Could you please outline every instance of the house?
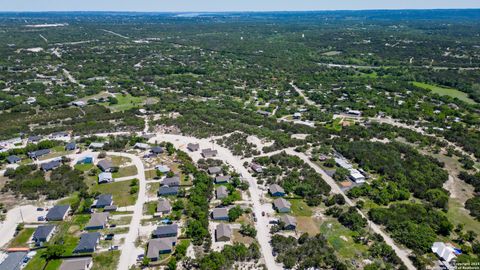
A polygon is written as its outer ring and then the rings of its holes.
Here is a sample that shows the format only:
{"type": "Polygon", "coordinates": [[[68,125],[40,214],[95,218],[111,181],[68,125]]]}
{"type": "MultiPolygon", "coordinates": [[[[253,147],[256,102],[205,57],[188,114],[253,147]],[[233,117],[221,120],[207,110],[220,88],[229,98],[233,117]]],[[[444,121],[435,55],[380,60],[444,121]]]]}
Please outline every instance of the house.
{"type": "Polygon", "coordinates": [[[166,173],[170,171],[170,168],[168,166],[164,165],[157,165],[156,164],[155,169],[162,173],[166,173]]]}
{"type": "Polygon", "coordinates": [[[257,113],[265,117],[267,117],[271,115],[271,113],[263,110],[257,110],[257,113]]]}
{"type": "Polygon", "coordinates": [[[358,184],[365,183],[365,177],[359,170],[355,169],[350,169],[349,171],[350,173],[349,178],[353,181],[358,184]]]}
{"type": "Polygon", "coordinates": [[[224,223],[221,223],[217,225],[215,233],[215,237],[217,242],[224,241],[230,241],[232,235],[232,231],[229,225],[224,223]]]}
{"type": "Polygon", "coordinates": [[[157,227],[152,233],[152,237],[154,238],[158,238],[175,237],[178,235],[178,225],[176,224],[172,224],[170,225],[166,225],[157,227]]]}
{"type": "Polygon", "coordinates": [[[217,199],[222,199],[227,197],[228,195],[228,191],[226,187],[224,186],[219,186],[216,190],[216,195],[217,199]]]}
{"type": "Polygon", "coordinates": [[[99,232],[93,232],[89,233],[85,233],[81,235],[80,240],[78,244],[74,250],[73,253],[90,253],[95,251],[99,242],[101,235],[99,232]]]}
{"type": "Polygon", "coordinates": [[[54,169],[58,167],[62,164],[61,161],[62,160],[54,160],[49,162],[41,164],[41,169],[44,171],[49,171],[54,169]]]}
{"type": "Polygon", "coordinates": [[[282,198],[278,198],[273,201],[274,208],[280,213],[286,213],[290,212],[291,203],[288,201],[282,198]]]}
{"type": "Polygon", "coordinates": [[[187,145],[187,149],[192,152],[195,152],[199,150],[199,144],[188,143],[187,145]]]}
{"type": "Polygon", "coordinates": [[[434,242],[431,248],[432,252],[436,254],[442,261],[444,261],[449,264],[451,261],[456,259],[457,255],[461,254],[461,252],[449,244],[446,244],[442,242],[434,242]]]}
{"type": "Polygon", "coordinates": [[[227,220],[229,219],[228,214],[228,209],[226,208],[214,208],[212,212],[212,219],[217,220],[227,220]]]}
{"type": "Polygon", "coordinates": [[[91,230],[104,229],[106,226],[108,222],[109,213],[107,212],[100,212],[98,213],[93,213],[89,221],[85,227],[85,230],[91,230]]]}
{"type": "Polygon", "coordinates": [[[251,163],[250,167],[254,172],[258,173],[262,173],[263,171],[263,167],[260,165],[255,163],[251,163]]]}
{"type": "Polygon", "coordinates": [[[180,178],[179,176],[175,176],[173,177],[168,177],[164,179],[161,183],[164,186],[170,186],[168,187],[179,186],[180,184],[180,178]]]}
{"type": "Polygon", "coordinates": [[[172,208],[170,203],[168,199],[162,198],[160,198],[157,204],[156,211],[158,213],[166,214],[170,212],[172,208]]]}
{"type": "Polygon", "coordinates": [[[27,141],[29,143],[36,143],[42,140],[43,138],[42,136],[36,135],[34,136],[30,136],[27,141]]]}
{"type": "Polygon", "coordinates": [[[216,176],[215,179],[215,183],[217,184],[228,183],[231,177],[230,175],[227,175],[223,176],[216,176]]]}
{"type": "Polygon", "coordinates": [[[103,172],[109,172],[113,171],[114,167],[111,161],[105,159],[98,162],[97,165],[103,172]]]}
{"type": "Polygon", "coordinates": [[[92,207],[99,208],[103,208],[107,206],[111,206],[113,203],[113,196],[110,194],[102,194],[98,196],[94,202],[92,207]]]}
{"type": "Polygon", "coordinates": [[[18,156],[12,155],[10,157],[9,155],[6,159],[9,164],[14,164],[21,161],[21,160],[18,156]]]}
{"type": "Polygon", "coordinates": [[[117,206],[115,205],[112,205],[104,207],[104,212],[112,212],[117,210],[117,206]]]}
{"type": "Polygon", "coordinates": [[[349,110],[345,113],[352,116],[360,117],[362,114],[362,112],[358,110],[349,110]]]}
{"type": "Polygon", "coordinates": [[[285,192],[283,188],[277,184],[273,184],[269,186],[269,192],[271,196],[277,197],[281,197],[285,195],[285,192]]]}
{"type": "Polygon", "coordinates": [[[160,238],[156,239],[153,239],[149,240],[148,245],[147,253],[146,257],[152,261],[157,261],[159,257],[160,254],[167,254],[172,252],[173,248],[173,244],[174,242],[169,238],[160,238]]]}
{"type": "Polygon", "coordinates": [[[150,145],[145,143],[141,143],[137,142],[136,144],[135,142],[134,148],[143,150],[147,150],[150,149],[150,145]]]}
{"type": "Polygon", "coordinates": [[[113,178],[112,173],[108,172],[103,172],[99,174],[98,178],[98,182],[99,184],[102,183],[108,183],[113,182],[113,178]]]}
{"type": "Polygon", "coordinates": [[[71,103],[73,106],[82,107],[86,106],[86,103],[83,101],[75,101],[71,103]]]}
{"type": "Polygon", "coordinates": [[[28,156],[32,159],[36,159],[42,156],[46,155],[50,153],[50,149],[43,149],[39,150],[30,152],[28,152],[28,156]]]}
{"type": "Polygon", "coordinates": [[[75,142],[71,142],[69,143],[65,146],[65,150],[68,151],[72,151],[76,149],[76,144],[75,142]]]}
{"type": "Polygon", "coordinates": [[[6,258],[0,264],[0,270],[18,270],[22,269],[22,266],[27,258],[27,254],[29,254],[25,251],[21,251],[17,252],[9,252],[6,258]]]}
{"type": "Polygon", "coordinates": [[[70,209],[70,205],[56,205],[49,210],[46,216],[46,220],[49,221],[63,221],[67,216],[71,208],[70,209]]]}
{"type": "Polygon", "coordinates": [[[293,119],[297,120],[301,119],[302,115],[300,112],[297,112],[293,114],[293,119]]]}
{"type": "Polygon", "coordinates": [[[102,149],[104,147],[105,143],[101,142],[92,142],[89,146],[90,149],[102,149]]]}
{"type": "Polygon", "coordinates": [[[201,154],[203,158],[211,158],[217,156],[218,152],[217,150],[213,150],[209,148],[207,149],[203,149],[201,154]]]}
{"type": "Polygon", "coordinates": [[[94,157],[90,156],[87,156],[77,162],[77,164],[93,164],[94,162],[94,157]]]}
{"type": "Polygon", "coordinates": [[[67,132],[57,132],[55,133],[54,133],[50,135],[50,139],[55,140],[64,140],[70,138],[70,134],[67,132]]]}
{"type": "Polygon", "coordinates": [[[31,239],[35,242],[35,246],[41,246],[45,243],[49,241],[53,235],[56,227],[53,225],[45,225],[41,226],[38,226],[35,231],[31,239]]]}
{"type": "Polygon", "coordinates": [[[159,146],[156,146],[152,147],[150,151],[153,154],[157,154],[155,155],[162,154],[164,152],[163,148],[159,146]]]}
{"type": "Polygon", "coordinates": [[[60,266],[60,270],[88,270],[92,269],[93,263],[92,257],[81,257],[79,258],[75,258],[65,259],[63,260],[61,265],[60,266]]]}
{"type": "Polygon", "coordinates": [[[179,187],[177,186],[172,186],[172,187],[164,185],[159,188],[158,195],[160,196],[177,195],[179,190],[179,187]]]}
{"type": "Polygon", "coordinates": [[[220,174],[222,172],[222,168],[220,166],[216,166],[214,167],[209,167],[208,169],[208,173],[211,174],[220,174]]]}
{"type": "Polygon", "coordinates": [[[297,225],[297,222],[295,217],[288,215],[284,215],[280,217],[280,220],[284,225],[283,229],[288,230],[295,230],[297,225]]]}
{"type": "Polygon", "coordinates": [[[349,162],[342,158],[336,158],[334,159],[335,161],[337,166],[341,167],[348,170],[352,169],[353,167],[349,162]]]}

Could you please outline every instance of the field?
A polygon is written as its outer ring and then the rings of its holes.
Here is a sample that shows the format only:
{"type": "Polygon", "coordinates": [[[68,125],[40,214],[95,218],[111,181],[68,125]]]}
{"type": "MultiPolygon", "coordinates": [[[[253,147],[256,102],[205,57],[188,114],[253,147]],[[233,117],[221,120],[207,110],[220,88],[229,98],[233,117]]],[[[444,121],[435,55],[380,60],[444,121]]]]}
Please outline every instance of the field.
{"type": "Polygon", "coordinates": [[[147,98],[145,97],[135,97],[129,94],[125,95],[121,94],[116,94],[115,97],[118,101],[118,103],[117,104],[113,104],[105,103],[103,104],[110,108],[114,111],[123,111],[131,109],[137,107],[141,107],[141,105],[145,104],[145,102],[147,98]]]}
{"type": "Polygon", "coordinates": [[[12,241],[9,246],[12,247],[26,247],[28,246],[27,243],[30,238],[33,234],[35,230],[35,228],[24,228],[24,229],[20,231],[20,232],[12,241]]]}
{"type": "Polygon", "coordinates": [[[443,96],[444,95],[450,96],[454,98],[458,98],[458,99],[470,104],[475,104],[476,102],[468,97],[468,94],[465,93],[455,89],[442,87],[428,84],[419,82],[413,82],[413,85],[422,88],[432,91],[432,92],[443,96]]]}
{"type": "Polygon", "coordinates": [[[359,244],[355,243],[352,238],[354,232],[350,230],[342,225],[335,219],[326,219],[320,226],[320,232],[326,237],[328,241],[334,248],[341,257],[347,259],[351,259],[357,257],[362,253],[366,252],[367,250],[366,246],[359,244]]]}
{"type": "Polygon", "coordinates": [[[94,253],[93,260],[93,266],[92,270],[112,270],[116,269],[119,259],[120,255],[120,251],[106,251],[108,252],[103,252],[95,254],[94,253]]]}
{"type": "Polygon", "coordinates": [[[309,217],[312,215],[312,211],[311,208],[302,200],[296,199],[294,200],[289,200],[292,205],[291,206],[291,211],[292,215],[297,216],[304,216],[309,217]]]}
{"type": "Polygon", "coordinates": [[[135,203],[138,193],[134,194],[130,194],[130,188],[131,190],[130,183],[133,181],[123,181],[117,182],[98,185],[91,187],[91,191],[95,191],[99,192],[103,194],[112,194],[113,198],[114,204],[120,207],[125,206],[132,205],[135,203]]]}
{"type": "Polygon", "coordinates": [[[464,224],[464,227],[465,231],[471,230],[477,233],[477,235],[480,235],[480,229],[479,222],[475,220],[472,216],[469,215],[469,211],[464,208],[457,200],[451,199],[449,200],[448,209],[449,207],[447,214],[448,219],[454,224],[464,224]]]}
{"type": "Polygon", "coordinates": [[[131,176],[135,176],[138,172],[136,166],[132,165],[130,166],[124,167],[120,167],[118,171],[118,172],[113,173],[112,175],[115,179],[116,178],[131,176]]]}

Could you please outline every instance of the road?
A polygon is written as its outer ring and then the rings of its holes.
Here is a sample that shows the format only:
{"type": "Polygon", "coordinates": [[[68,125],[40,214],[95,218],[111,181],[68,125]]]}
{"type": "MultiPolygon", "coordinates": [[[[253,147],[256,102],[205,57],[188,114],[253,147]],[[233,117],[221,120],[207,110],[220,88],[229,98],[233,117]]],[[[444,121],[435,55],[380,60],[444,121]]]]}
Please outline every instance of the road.
{"type": "Polygon", "coordinates": [[[308,105],[315,106],[317,105],[314,101],[310,100],[304,93],[304,91],[295,85],[292,80],[292,82],[290,82],[290,84],[298,94],[302,97],[308,105]]]}

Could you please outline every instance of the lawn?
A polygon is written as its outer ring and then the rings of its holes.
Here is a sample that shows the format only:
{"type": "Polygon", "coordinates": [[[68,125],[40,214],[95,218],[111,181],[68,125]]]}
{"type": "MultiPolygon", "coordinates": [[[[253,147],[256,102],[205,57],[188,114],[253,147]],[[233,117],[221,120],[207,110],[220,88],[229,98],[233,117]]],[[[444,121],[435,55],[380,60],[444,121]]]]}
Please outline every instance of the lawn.
{"type": "Polygon", "coordinates": [[[291,214],[295,216],[305,216],[309,217],[312,215],[312,211],[311,209],[303,200],[299,199],[292,199],[290,200],[289,200],[292,205],[291,206],[291,214]]]}
{"type": "Polygon", "coordinates": [[[28,246],[27,243],[30,238],[33,234],[35,230],[35,228],[24,228],[24,229],[20,231],[20,232],[12,241],[9,246],[12,247],[26,247],[28,246]]]}
{"type": "Polygon", "coordinates": [[[115,156],[111,155],[113,156],[108,156],[108,159],[110,159],[113,165],[116,166],[121,166],[129,162],[131,162],[131,159],[127,157],[119,156],[115,156]]]}
{"type": "Polygon", "coordinates": [[[153,201],[152,202],[148,202],[144,204],[144,214],[149,215],[154,215],[156,212],[157,202],[153,201]]]}
{"type": "Polygon", "coordinates": [[[128,181],[123,181],[97,185],[91,187],[91,192],[98,192],[104,194],[112,194],[113,198],[114,204],[120,207],[130,205],[134,205],[138,195],[138,191],[134,194],[130,194],[131,187],[130,186],[132,180],[126,180],[128,181]]]}
{"type": "Polygon", "coordinates": [[[144,104],[147,97],[135,97],[129,94],[126,95],[122,94],[116,94],[115,96],[118,101],[118,103],[116,104],[102,103],[106,106],[110,108],[115,111],[123,111],[131,109],[131,108],[140,107],[144,104]]]}
{"type": "Polygon", "coordinates": [[[469,211],[464,208],[457,200],[451,198],[449,201],[448,208],[447,216],[450,221],[451,222],[455,225],[460,224],[464,224],[464,228],[465,232],[470,230],[476,232],[479,236],[480,234],[480,222],[476,221],[473,217],[469,215],[469,211]]]}
{"type": "Polygon", "coordinates": [[[93,168],[93,164],[77,164],[73,167],[76,169],[84,172],[87,171],[88,171],[93,168]]]}
{"type": "Polygon", "coordinates": [[[52,261],[49,261],[48,265],[43,269],[45,270],[55,270],[59,269],[62,262],[62,260],[51,260],[52,261]]]}
{"type": "Polygon", "coordinates": [[[136,166],[132,165],[130,166],[124,167],[120,167],[118,171],[118,172],[113,173],[112,175],[114,178],[118,178],[123,177],[133,176],[137,175],[138,172],[136,166]]]}
{"type": "Polygon", "coordinates": [[[328,241],[342,258],[346,259],[350,259],[354,258],[363,253],[367,252],[367,246],[353,242],[352,235],[355,233],[342,225],[335,219],[328,218],[320,226],[320,232],[326,237],[328,241]]]}
{"type": "Polygon", "coordinates": [[[147,191],[149,196],[155,196],[158,192],[160,185],[160,183],[158,182],[154,183],[148,183],[147,186],[147,191]]]}
{"type": "Polygon", "coordinates": [[[93,266],[92,270],[115,270],[119,261],[120,253],[120,251],[116,250],[118,251],[108,251],[94,254],[93,257],[93,266]]]}
{"type": "Polygon", "coordinates": [[[155,169],[153,170],[145,170],[145,178],[148,179],[155,179],[153,178],[157,177],[156,171],[155,169]]]}
{"type": "Polygon", "coordinates": [[[329,123],[325,125],[326,128],[334,131],[340,132],[342,130],[341,119],[339,118],[335,118],[337,119],[334,119],[332,123],[329,123]]]}
{"type": "Polygon", "coordinates": [[[297,218],[296,216],[297,222],[297,230],[299,231],[308,233],[310,236],[314,236],[318,234],[319,233],[319,229],[317,224],[311,217],[299,216],[297,218]]]}
{"type": "Polygon", "coordinates": [[[442,96],[446,95],[454,98],[458,98],[458,99],[470,104],[475,104],[476,102],[468,97],[468,94],[452,88],[447,88],[428,84],[419,82],[413,82],[413,85],[417,87],[423,88],[431,91],[442,96]]]}
{"type": "Polygon", "coordinates": [[[28,263],[23,270],[34,270],[43,269],[46,263],[45,259],[42,256],[44,250],[39,250],[36,254],[28,263]]]}

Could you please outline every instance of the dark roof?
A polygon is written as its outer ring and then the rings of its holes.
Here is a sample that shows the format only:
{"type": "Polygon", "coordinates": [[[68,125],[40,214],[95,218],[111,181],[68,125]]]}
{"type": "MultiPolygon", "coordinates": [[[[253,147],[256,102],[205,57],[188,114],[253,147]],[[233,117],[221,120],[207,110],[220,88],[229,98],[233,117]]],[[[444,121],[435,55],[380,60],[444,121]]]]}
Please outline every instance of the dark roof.
{"type": "Polygon", "coordinates": [[[50,149],[40,149],[42,150],[33,151],[28,153],[28,156],[31,158],[36,158],[50,153],[50,149]]]}
{"type": "Polygon", "coordinates": [[[231,177],[230,175],[226,175],[224,176],[219,176],[215,177],[215,182],[218,183],[224,183],[229,181],[231,177]]]}
{"type": "Polygon", "coordinates": [[[53,225],[45,225],[37,227],[33,235],[33,240],[38,241],[44,241],[51,233],[54,230],[55,226],[53,225]]]}
{"type": "Polygon", "coordinates": [[[212,218],[215,219],[224,218],[228,218],[228,209],[226,208],[214,208],[212,212],[212,218]]]}
{"type": "Polygon", "coordinates": [[[117,210],[117,206],[115,205],[108,205],[110,206],[105,206],[104,209],[104,211],[115,211],[117,210]]]}
{"type": "Polygon", "coordinates": [[[70,206],[68,205],[56,205],[49,210],[46,216],[46,219],[55,221],[56,220],[63,220],[63,218],[66,213],[70,208],[70,206]]]}
{"type": "Polygon", "coordinates": [[[90,265],[92,262],[92,257],[82,257],[78,258],[64,259],[60,267],[60,270],[82,270],[86,269],[86,266],[90,265]]]}
{"type": "Polygon", "coordinates": [[[169,187],[171,186],[161,186],[159,189],[159,195],[178,194],[179,187],[177,186],[169,187]]]}
{"type": "Polygon", "coordinates": [[[111,169],[113,166],[112,162],[108,160],[104,160],[106,159],[99,161],[97,165],[102,171],[105,171],[111,169]]]}
{"type": "Polygon", "coordinates": [[[98,206],[102,207],[111,205],[113,201],[113,196],[110,194],[102,194],[97,197],[97,200],[95,205],[98,207],[98,206]]]}
{"type": "Polygon", "coordinates": [[[10,164],[19,162],[20,161],[22,160],[17,156],[13,155],[11,156],[9,156],[6,158],[7,160],[10,164]]]}
{"type": "Polygon", "coordinates": [[[162,147],[158,146],[155,146],[151,148],[151,152],[153,153],[160,154],[158,153],[163,153],[164,151],[162,147]]]}
{"type": "Polygon", "coordinates": [[[164,237],[177,236],[178,232],[178,225],[176,224],[171,224],[173,225],[169,225],[161,226],[157,227],[157,229],[153,231],[152,235],[158,238],[164,237]]]}
{"type": "Polygon", "coordinates": [[[216,167],[209,167],[208,169],[208,173],[211,174],[216,174],[221,172],[222,170],[223,169],[219,166],[214,166],[216,167]]]}
{"type": "Polygon", "coordinates": [[[199,148],[199,144],[197,144],[189,143],[187,146],[187,148],[191,151],[197,151],[199,148]]]}
{"type": "Polygon", "coordinates": [[[41,169],[45,171],[51,170],[61,165],[61,161],[59,160],[55,160],[45,163],[41,164],[41,169]]]}
{"type": "Polygon", "coordinates": [[[171,206],[169,201],[167,200],[169,199],[161,198],[160,198],[157,204],[157,207],[156,212],[170,212],[171,210],[171,206]]]}
{"type": "Polygon", "coordinates": [[[95,250],[97,243],[98,240],[100,239],[101,235],[99,232],[94,232],[90,233],[86,233],[82,234],[79,242],[74,251],[74,253],[91,252],[89,251],[95,250]]]}
{"type": "Polygon", "coordinates": [[[175,176],[173,177],[166,178],[162,181],[162,185],[171,186],[169,187],[174,186],[179,186],[180,184],[180,178],[179,176],[175,176]]]}
{"type": "Polygon", "coordinates": [[[76,144],[75,142],[71,142],[67,144],[65,148],[67,150],[75,150],[76,148],[76,144]]]}
{"type": "Polygon", "coordinates": [[[21,264],[22,266],[23,262],[27,255],[27,252],[10,252],[12,253],[8,253],[8,255],[6,259],[1,263],[0,264],[0,270],[17,270],[21,269],[21,264]]]}
{"type": "Polygon", "coordinates": [[[42,138],[42,136],[37,135],[35,136],[30,136],[28,139],[29,142],[36,142],[41,140],[42,138]]]}
{"type": "Polygon", "coordinates": [[[153,239],[149,240],[148,244],[147,255],[146,253],[147,258],[152,259],[156,259],[159,257],[159,253],[162,252],[168,251],[169,253],[172,249],[173,247],[173,241],[177,242],[175,241],[177,240],[170,238],[162,238],[160,239],[153,239]]]}

